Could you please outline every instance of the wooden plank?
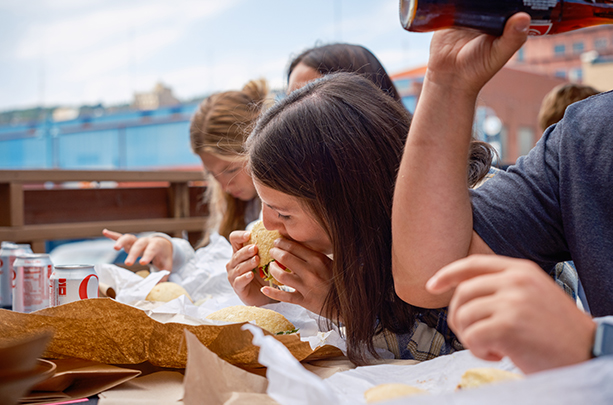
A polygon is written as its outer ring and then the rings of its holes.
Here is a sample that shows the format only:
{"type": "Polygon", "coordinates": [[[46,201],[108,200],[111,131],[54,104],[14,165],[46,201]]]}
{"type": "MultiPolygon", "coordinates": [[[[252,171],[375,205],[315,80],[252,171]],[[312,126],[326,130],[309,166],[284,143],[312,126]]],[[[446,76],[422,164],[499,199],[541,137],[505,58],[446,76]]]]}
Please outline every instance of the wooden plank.
{"type": "Polygon", "coordinates": [[[18,183],[11,183],[9,184],[5,183],[0,185],[0,226],[22,226],[24,223],[24,210],[23,206],[24,194],[22,184],[18,183]]]}
{"type": "Polygon", "coordinates": [[[108,221],[153,218],[167,218],[169,213],[167,193],[168,188],[126,188],[104,189],[63,189],[41,190],[26,190],[24,197],[25,225],[41,224],[85,222],[92,221],[108,221]]]}
{"type": "Polygon", "coordinates": [[[33,253],[46,253],[46,249],[45,242],[44,240],[37,240],[33,241],[30,241],[30,243],[33,253]]]}
{"type": "Polygon", "coordinates": [[[129,182],[144,182],[155,181],[178,182],[199,181],[203,181],[203,175],[201,170],[193,171],[109,171],[100,170],[96,171],[90,170],[53,170],[0,170],[0,183],[21,182],[40,183],[48,181],[55,182],[80,181],[106,181],[129,182]]]}
{"type": "Polygon", "coordinates": [[[102,236],[102,230],[106,228],[123,233],[134,233],[154,231],[164,232],[170,234],[184,230],[187,231],[201,231],[204,226],[206,218],[199,218],[188,217],[186,218],[168,218],[133,220],[91,222],[54,224],[26,225],[19,227],[0,227],[0,240],[15,240],[24,241],[65,239],[95,237],[102,236]]]}

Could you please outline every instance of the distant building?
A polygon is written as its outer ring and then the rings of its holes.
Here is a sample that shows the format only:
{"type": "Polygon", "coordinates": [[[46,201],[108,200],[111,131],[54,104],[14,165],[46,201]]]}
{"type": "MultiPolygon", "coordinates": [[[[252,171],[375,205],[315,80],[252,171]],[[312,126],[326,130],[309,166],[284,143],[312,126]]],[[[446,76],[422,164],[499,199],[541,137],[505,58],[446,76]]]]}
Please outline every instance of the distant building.
{"type": "MultiPolygon", "coordinates": [[[[572,82],[583,83],[585,78],[584,65],[582,61],[582,55],[588,52],[597,53],[598,57],[606,59],[613,56],[613,25],[603,25],[569,32],[563,34],[531,37],[509,62],[506,66],[516,69],[529,71],[568,80],[572,82]]],[[[598,89],[602,87],[589,83],[598,89]]]]}
{"type": "MultiPolygon", "coordinates": [[[[486,84],[479,95],[474,128],[474,134],[477,138],[491,143],[498,151],[501,164],[509,164],[514,162],[518,157],[527,153],[536,143],[541,136],[538,126],[537,117],[543,97],[556,86],[567,81],[563,79],[505,67],[486,84]]],[[[420,67],[391,75],[405,105],[413,112],[421,90],[426,68],[420,67]]]]}
{"type": "Polygon", "coordinates": [[[606,91],[613,90],[613,57],[606,57],[600,56],[597,52],[593,51],[583,54],[582,60],[583,83],[591,86],[600,91],[606,91]]]}
{"type": "Polygon", "coordinates": [[[134,93],[134,100],[132,104],[132,107],[139,110],[155,110],[161,107],[171,106],[179,104],[179,100],[175,98],[170,88],[164,86],[162,83],[158,82],[151,92],[139,93],[134,93]]]}

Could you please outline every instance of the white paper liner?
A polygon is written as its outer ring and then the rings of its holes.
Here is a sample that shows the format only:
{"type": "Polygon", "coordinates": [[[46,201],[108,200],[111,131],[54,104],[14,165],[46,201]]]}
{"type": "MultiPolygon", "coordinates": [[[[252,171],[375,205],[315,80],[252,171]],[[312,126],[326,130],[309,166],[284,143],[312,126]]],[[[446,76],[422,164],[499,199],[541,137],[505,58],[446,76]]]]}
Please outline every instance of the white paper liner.
{"type": "Polygon", "coordinates": [[[260,347],[259,362],[268,367],[266,376],[269,380],[268,395],[281,404],[315,405],[328,404],[365,404],[363,392],[378,384],[400,382],[427,390],[430,394],[399,399],[385,403],[422,405],[461,404],[471,405],[560,404],[613,404],[613,355],[572,366],[543,372],[531,375],[522,380],[499,383],[470,390],[456,391],[461,375],[468,369],[478,367],[491,367],[521,373],[507,358],[499,362],[489,362],[476,358],[467,350],[413,365],[379,365],[359,367],[353,370],[336,373],[324,381],[308,371],[292,357],[284,346],[250,325],[245,325],[254,335],[253,343],[260,347]]]}

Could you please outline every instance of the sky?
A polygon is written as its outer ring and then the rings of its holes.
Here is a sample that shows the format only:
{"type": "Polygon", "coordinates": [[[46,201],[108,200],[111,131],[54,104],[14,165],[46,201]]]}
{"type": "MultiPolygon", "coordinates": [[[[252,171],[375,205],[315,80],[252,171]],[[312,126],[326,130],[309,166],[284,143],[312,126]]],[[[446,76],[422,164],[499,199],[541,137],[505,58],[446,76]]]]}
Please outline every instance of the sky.
{"type": "Polygon", "coordinates": [[[290,58],[313,46],[341,42],[363,45],[376,55],[390,74],[426,64],[431,34],[410,33],[402,29],[398,16],[398,0],[312,0],[302,1],[280,0],[0,0],[0,111],[43,106],[72,106],[102,104],[106,106],[131,102],[134,92],[149,92],[158,81],[171,88],[177,98],[185,100],[219,91],[239,89],[251,79],[263,77],[267,79],[273,89],[285,88],[286,71],[290,58]]]}

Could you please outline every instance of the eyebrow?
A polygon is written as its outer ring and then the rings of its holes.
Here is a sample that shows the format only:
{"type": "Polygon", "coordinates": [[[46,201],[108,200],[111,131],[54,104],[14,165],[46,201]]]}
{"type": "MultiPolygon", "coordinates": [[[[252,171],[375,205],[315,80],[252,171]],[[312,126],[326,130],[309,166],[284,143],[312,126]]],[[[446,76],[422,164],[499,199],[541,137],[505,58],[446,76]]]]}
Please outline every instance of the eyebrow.
{"type": "Polygon", "coordinates": [[[276,207],[270,204],[266,203],[264,204],[269,207],[271,209],[277,211],[288,212],[288,213],[292,211],[286,208],[282,208],[276,207]]]}

